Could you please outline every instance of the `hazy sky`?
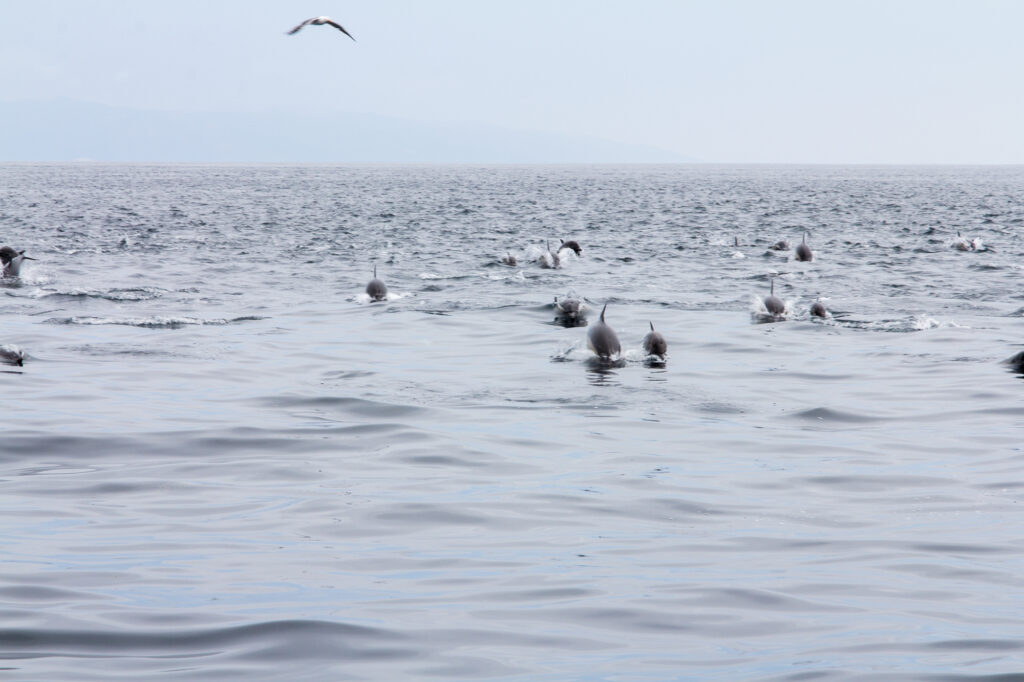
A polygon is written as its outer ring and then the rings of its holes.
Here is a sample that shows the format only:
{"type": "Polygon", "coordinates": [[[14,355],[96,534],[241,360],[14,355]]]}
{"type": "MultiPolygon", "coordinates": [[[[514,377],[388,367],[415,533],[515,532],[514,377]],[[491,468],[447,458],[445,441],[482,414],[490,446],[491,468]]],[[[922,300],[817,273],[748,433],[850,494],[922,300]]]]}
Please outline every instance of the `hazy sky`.
{"type": "Polygon", "coordinates": [[[118,106],[175,111],[359,112],[426,121],[485,123],[509,128],[589,135],[621,142],[649,145],[712,162],[1024,163],[1024,2],[972,0],[811,1],[523,0],[501,3],[485,0],[264,1],[0,0],[0,101],[67,98],[118,106]],[[329,14],[350,31],[358,43],[329,27],[310,27],[291,37],[284,32],[307,17],[329,14]]]}

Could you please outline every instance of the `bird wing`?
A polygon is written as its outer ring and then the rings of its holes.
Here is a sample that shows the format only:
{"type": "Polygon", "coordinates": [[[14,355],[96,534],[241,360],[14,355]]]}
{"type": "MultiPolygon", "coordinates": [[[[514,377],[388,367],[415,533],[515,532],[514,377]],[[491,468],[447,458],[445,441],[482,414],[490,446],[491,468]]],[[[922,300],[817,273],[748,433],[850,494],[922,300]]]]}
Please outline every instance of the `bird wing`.
{"type": "Polygon", "coordinates": [[[311,18],[304,21],[295,27],[286,34],[290,35],[297,32],[301,29],[315,20],[315,18],[311,18]]]}
{"type": "Polygon", "coordinates": [[[338,29],[354,41],[355,41],[354,37],[345,30],[341,25],[337,23],[332,20],[327,20],[326,24],[333,26],[338,29]]]}

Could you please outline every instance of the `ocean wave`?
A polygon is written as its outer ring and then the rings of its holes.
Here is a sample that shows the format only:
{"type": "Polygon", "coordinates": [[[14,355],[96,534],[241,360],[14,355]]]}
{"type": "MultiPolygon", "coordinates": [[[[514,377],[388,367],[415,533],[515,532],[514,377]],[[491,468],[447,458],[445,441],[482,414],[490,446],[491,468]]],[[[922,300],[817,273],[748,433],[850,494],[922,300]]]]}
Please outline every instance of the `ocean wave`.
{"type": "Polygon", "coordinates": [[[27,298],[42,299],[54,297],[81,298],[92,298],[120,302],[142,301],[155,299],[163,296],[164,290],[157,288],[144,287],[140,288],[115,288],[104,290],[81,288],[57,289],[36,289],[26,294],[27,298]]]}
{"type": "Polygon", "coordinates": [[[259,316],[242,316],[234,318],[220,318],[208,319],[189,317],[158,316],[139,318],[120,318],[85,316],[73,316],[61,318],[51,318],[45,321],[51,324],[78,325],[116,325],[131,326],[143,328],[156,328],[173,329],[188,326],[221,326],[240,322],[261,320],[266,318],[259,316]]]}
{"type": "Polygon", "coordinates": [[[310,658],[337,659],[342,651],[348,659],[371,659],[378,656],[398,657],[415,655],[411,649],[396,646],[399,642],[408,640],[408,636],[392,631],[334,622],[305,620],[283,620],[218,628],[139,631],[120,630],[8,628],[0,631],[0,641],[4,642],[3,657],[10,659],[33,658],[43,655],[120,657],[146,655],[173,655],[179,658],[208,656],[211,648],[229,651],[238,656],[261,660],[263,652],[273,651],[275,656],[304,662],[310,658]]]}
{"type": "Polygon", "coordinates": [[[925,314],[921,314],[908,318],[868,320],[860,320],[843,318],[840,312],[840,318],[835,318],[836,325],[851,329],[871,332],[910,333],[935,329],[971,329],[970,326],[961,324],[953,320],[940,320],[925,314]]]}

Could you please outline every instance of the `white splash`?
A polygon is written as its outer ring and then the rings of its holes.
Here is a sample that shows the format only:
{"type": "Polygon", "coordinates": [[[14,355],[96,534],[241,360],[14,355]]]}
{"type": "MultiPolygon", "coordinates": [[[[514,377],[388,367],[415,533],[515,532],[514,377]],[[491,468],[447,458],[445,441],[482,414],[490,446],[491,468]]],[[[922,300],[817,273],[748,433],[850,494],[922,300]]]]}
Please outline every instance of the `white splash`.
{"type": "Polygon", "coordinates": [[[955,320],[943,321],[930,317],[924,314],[919,314],[914,317],[911,322],[912,329],[916,331],[922,331],[930,329],[943,328],[972,329],[970,326],[958,324],[955,320]]]}
{"type": "Polygon", "coordinates": [[[386,293],[384,301],[373,300],[365,291],[354,296],[351,300],[360,305],[364,305],[374,303],[380,303],[397,301],[412,295],[412,292],[398,292],[390,290],[386,293]]]}
{"type": "Polygon", "coordinates": [[[579,339],[562,347],[551,355],[551,362],[561,362],[580,361],[592,356],[589,350],[585,348],[579,339]]]}

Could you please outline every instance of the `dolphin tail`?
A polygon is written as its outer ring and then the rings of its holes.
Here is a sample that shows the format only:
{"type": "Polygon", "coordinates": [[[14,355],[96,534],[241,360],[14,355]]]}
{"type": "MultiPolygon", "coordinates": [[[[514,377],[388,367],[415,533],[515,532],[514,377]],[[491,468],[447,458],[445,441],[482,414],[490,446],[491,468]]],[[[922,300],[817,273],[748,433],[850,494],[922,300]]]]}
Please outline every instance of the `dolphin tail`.
{"type": "Polygon", "coordinates": [[[605,303],[600,316],[600,321],[603,322],[605,321],[605,312],[607,307],[607,303],[605,303]]]}
{"type": "Polygon", "coordinates": [[[652,332],[654,331],[653,322],[651,322],[649,321],[650,328],[652,332]]]}

